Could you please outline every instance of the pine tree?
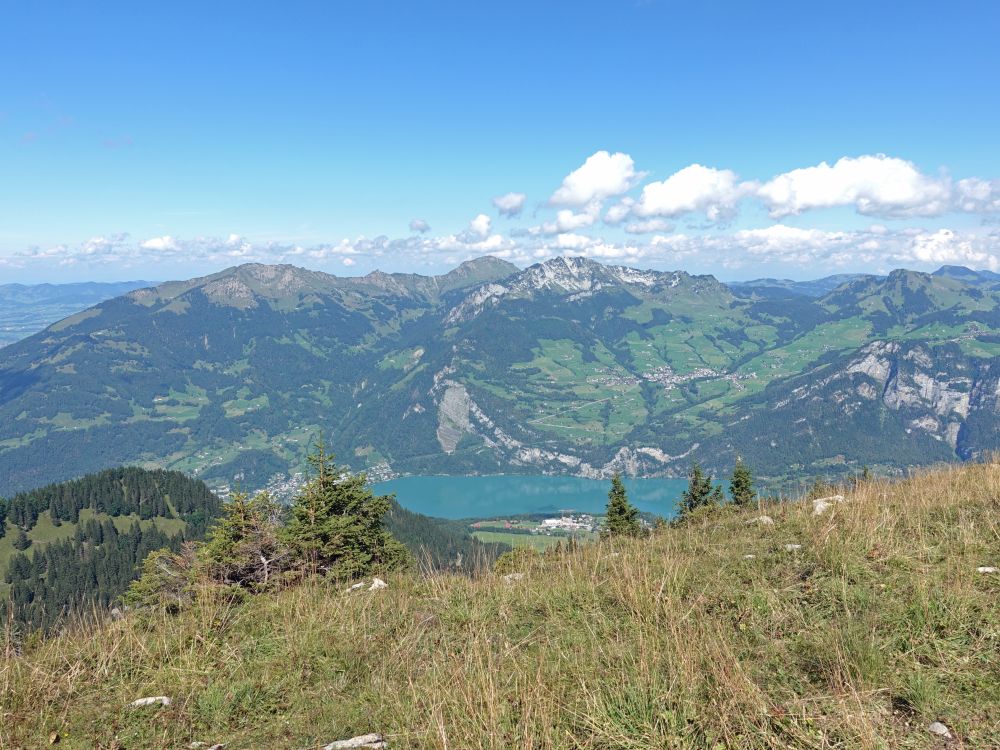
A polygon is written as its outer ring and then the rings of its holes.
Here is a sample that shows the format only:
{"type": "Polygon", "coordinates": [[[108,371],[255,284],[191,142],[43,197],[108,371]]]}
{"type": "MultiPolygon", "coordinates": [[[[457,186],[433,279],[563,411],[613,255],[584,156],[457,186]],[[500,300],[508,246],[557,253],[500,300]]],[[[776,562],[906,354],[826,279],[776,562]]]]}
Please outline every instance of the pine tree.
{"type": "Polygon", "coordinates": [[[606,510],[605,535],[609,537],[622,536],[637,536],[641,533],[642,529],[639,519],[639,511],[628,501],[625,488],[619,473],[616,472],[613,477],[606,510]]]}
{"type": "Polygon", "coordinates": [[[248,587],[267,587],[287,562],[291,552],[282,538],[280,528],[281,508],[267,493],[262,491],[251,499],[245,492],[235,492],[229,502],[223,506],[223,514],[209,532],[203,555],[209,566],[209,574],[215,579],[248,587]]]}
{"type": "Polygon", "coordinates": [[[697,460],[693,465],[689,478],[689,486],[682,494],[680,506],[681,515],[685,516],[697,509],[702,507],[721,503],[722,497],[721,487],[713,487],[711,474],[703,471],[697,460]]]}
{"type": "Polygon", "coordinates": [[[285,528],[285,539],[301,561],[314,571],[322,571],[340,578],[360,577],[376,569],[385,570],[400,567],[409,562],[408,552],[383,526],[383,519],[390,508],[392,496],[374,496],[364,474],[341,476],[335,467],[333,455],[326,453],[324,444],[319,440],[314,453],[307,457],[314,471],[313,478],[306,484],[292,503],[289,521],[285,528]]]}
{"type": "Polygon", "coordinates": [[[23,529],[19,527],[12,542],[13,547],[17,550],[20,551],[26,550],[32,543],[25,533],[23,529]]]}
{"type": "Polygon", "coordinates": [[[752,505],[756,498],[756,493],[753,487],[753,478],[748,466],[738,457],[729,484],[731,496],[734,504],[741,507],[746,507],[752,505]]]}

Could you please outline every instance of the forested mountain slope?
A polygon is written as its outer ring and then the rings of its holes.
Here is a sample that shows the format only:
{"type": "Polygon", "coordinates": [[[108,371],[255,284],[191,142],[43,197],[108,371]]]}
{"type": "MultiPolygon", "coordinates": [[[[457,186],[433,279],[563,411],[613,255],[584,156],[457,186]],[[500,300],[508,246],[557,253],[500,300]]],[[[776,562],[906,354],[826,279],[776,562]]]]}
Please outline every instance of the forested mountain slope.
{"type": "Polygon", "coordinates": [[[202,538],[209,524],[219,514],[220,501],[203,483],[176,472],[129,467],[110,469],[78,479],[18,494],[7,501],[0,500],[0,573],[4,607],[12,605],[17,619],[27,628],[48,628],[73,610],[107,607],[123,593],[138,572],[144,557],[154,550],[164,548],[177,549],[184,540],[202,538]]]}
{"type": "Polygon", "coordinates": [[[0,352],[0,494],[112,465],[140,461],[182,470],[212,483],[260,487],[300,469],[309,440],[322,431],[341,461],[376,478],[398,473],[558,472],[597,477],[618,470],[643,475],[682,475],[695,457],[714,469],[730,466],[735,453],[749,454],[763,476],[853,472],[865,463],[887,470],[942,459],[975,457],[997,446],[1000,333],[1000,290],[983,274],[894,272],[885,277],[856,276],[819,297],[778,288],[732,290],[709,276],[639,270],[562,257],[520,271],[503,261],[482,257],[440,277],[375,273],[359,278],[340,278],[288,266],[242,266],[200,279],[166,284],[103,303],[0,352]]]}

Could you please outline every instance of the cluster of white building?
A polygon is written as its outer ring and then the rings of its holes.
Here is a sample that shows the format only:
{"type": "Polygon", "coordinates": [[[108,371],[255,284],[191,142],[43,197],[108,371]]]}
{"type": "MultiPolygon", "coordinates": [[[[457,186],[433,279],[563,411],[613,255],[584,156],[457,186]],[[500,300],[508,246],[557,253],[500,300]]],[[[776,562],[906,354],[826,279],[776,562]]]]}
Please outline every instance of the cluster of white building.
{"type": "Polygon", "coordinates": [[[543,519],[538,527],[534,528],[532,533],[539,533],[546,534],[556,530],[572,532],[583,531],[592,532],[596,526],[593,516],[586,514],[577,516],[569,515],[564,515],[558,518],[551,518],[543,519]]]}

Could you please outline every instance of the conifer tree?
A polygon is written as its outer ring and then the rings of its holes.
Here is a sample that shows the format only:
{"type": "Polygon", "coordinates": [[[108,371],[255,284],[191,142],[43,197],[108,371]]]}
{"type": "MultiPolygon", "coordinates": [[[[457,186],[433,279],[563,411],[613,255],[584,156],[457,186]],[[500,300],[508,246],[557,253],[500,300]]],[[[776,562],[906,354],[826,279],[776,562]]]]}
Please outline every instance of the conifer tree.
{"type": "Polygon", "coordinates": [[[248,587],[266,587],[289,559],[290,551],[281,537],[280,528],[281,508],[265,491],[251,498],[244,492],[235,492],[230,500],[223,508],[223,515],[210,530],[203,554],[209,566],[209,574],[215,579],[248,587]]]}
{"type": "Polygon", "coordinates": [[[408,552],[383,526],[383,519],[390,508],[391,496],[374,496],[364,474],[342,476],[335,466],[333,455],[326,453],[324,443],[320,440],[308,459],[313,471],[313,477],[303,488],[292,503],[289,520],[285,528],[285,539],[301,561],[314,571],[322,571],[340,578],[358,577],[377,569],[384,570],[400,567],[409,562],[408,552]]]}
{"type": "Polygon", "coordinates": [[[742,507],[746,507],[752,505],[756,498],[756,493],[753,486],[753,477],[747,465],[738,457],[729,483],[732,500],[735,505],[742,507]]]}
{"type": "Polygon", "coordinates": [[[628,501],[625,488],[620,475],[617,471],[612,478],[611,488],[609,492],[606,513],[605,533],[607,537],[624,536],[638,536],[642,529],[639,519],[639,511],[628,501]]]}
{"type": "Polygon", "coordinates": [[[711,474],[703,471],[698,461],[693,464],[689,479],[689,486],[682,494],[680,506],[681,515],[684,516],[701,507],[722,503],[722,493],[720,487],[713,487],[711,474]]]}
{"type": "Polygon", "coordinates": [[[23,529],[19,527],[12,541],[13,548],[20,551],[26,550],[31,544],[31,540],[28,538],[23,529]]]}

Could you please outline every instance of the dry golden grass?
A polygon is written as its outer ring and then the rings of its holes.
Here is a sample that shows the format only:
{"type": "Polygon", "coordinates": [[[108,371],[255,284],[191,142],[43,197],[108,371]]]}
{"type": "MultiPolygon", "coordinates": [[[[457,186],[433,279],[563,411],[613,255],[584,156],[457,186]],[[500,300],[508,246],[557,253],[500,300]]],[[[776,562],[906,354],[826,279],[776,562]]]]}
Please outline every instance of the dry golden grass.
{"type": "Polygon", "coordinates": [[[385,591],[350,593],[322,581],[243,600],[216,588],[201,591],[194,606],[178,615],[138,611],[121,621],[81,627],[0,661],[0,748],[43,746],[55,730],[65,747],[181,748],[196,740],[236,748],[309,748],[373,730],[388,735],[391,748],[589,748],[1000,748],[1000,575],[976,573],[977,566],[1000,565],[1000,463],[926,471],[904,482],[870,482],[850,491],[846,502],[815,518],[807,501],[768,505],[773,527],[746,523],[759,511],[716,510],[640,541],[594,544],[571,554],[542,557],[523,579],[398,576],[385,591]],[[169,708],[126,709],[129,701],[154,694],[173,697],[169,708]],[[948,744],[926,731],[935,719],[951,727],[956,739],[948,744]]]}

